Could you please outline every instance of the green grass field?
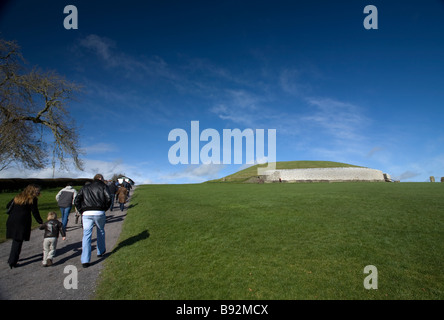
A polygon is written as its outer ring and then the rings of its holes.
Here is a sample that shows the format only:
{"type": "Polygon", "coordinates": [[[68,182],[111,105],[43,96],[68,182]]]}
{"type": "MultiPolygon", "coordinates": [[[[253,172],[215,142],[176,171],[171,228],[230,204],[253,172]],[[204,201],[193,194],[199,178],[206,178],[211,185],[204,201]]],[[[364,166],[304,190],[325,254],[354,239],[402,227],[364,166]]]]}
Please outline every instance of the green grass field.
{"type": "Polygon", "coordinates": [[[344,183],[268,184],[247,184],[219,183],[188,185],[144,185],[137,188],[131,201],[132,207],[128,212],[118,244],[107,259],[96,294],[96,299],[266,299],[444,299],[444,183],[344,183]],[[364,267],[372,264],[378,269],[378,290],[364,289],[364,267]]]}

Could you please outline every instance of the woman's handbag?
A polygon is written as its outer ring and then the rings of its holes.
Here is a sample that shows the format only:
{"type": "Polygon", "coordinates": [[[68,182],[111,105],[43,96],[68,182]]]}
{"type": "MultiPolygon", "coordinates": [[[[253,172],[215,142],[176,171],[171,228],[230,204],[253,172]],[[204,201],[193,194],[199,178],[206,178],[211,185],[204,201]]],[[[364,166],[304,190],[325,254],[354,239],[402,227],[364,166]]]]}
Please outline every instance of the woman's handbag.
{"type": "Polygon", "coordinates": [[[8,216],[12,211],[14,206],[14,201],[11,201],[10,205],[9,206],[8,208],[7,206],[7,212],[8,216]]]}

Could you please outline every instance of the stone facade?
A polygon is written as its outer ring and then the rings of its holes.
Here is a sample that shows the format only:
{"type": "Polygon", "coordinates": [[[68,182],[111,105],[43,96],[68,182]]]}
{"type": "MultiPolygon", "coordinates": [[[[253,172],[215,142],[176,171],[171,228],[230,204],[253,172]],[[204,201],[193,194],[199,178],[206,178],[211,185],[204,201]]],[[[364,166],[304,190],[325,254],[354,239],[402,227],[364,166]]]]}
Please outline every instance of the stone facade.
{"type": "Polygon", "coordinates": [[[389,175],[384,176],[383,172],[375,169],[351,167],[342,167],[338,168],[321,168],[299,169],[271,170],[266,171],[263,177],[265,182],[316,182],[323,181],[327,182],[340,181],[382,181],[380,182],[389,181],[385,178],[389,175]]]}

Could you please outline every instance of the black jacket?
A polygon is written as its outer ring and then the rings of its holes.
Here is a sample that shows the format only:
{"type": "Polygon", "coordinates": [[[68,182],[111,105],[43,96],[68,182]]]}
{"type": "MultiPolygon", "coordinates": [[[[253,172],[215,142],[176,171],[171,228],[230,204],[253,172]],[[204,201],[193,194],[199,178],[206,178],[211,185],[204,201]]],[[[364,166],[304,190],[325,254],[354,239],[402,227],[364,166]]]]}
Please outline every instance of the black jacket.
{"type": "Polygon", "coordinates": [[[115,194],[118,188],[115,183],[116,182],[112,182],[108,185],[110,192],[110,194],[115,194]]]}
{"type": "Polygon", "coordinates": [[[45,229],[44,238],[58,238],[60,232],[63,238],[67,235],[63,229],[63,226],[61,222],[56,219],[51,219],[46,222],[38,228],[42,230],[45,229]]]}
{"type": "Polygon", "coordinates": [[[111,198],[109,189],[107,185],[103,181],[99,180],[95,180],[90,184],[86,185],[78,192],[76,197],[74,201],[74,205],[81,214],[85,211],[96,210],[105,211],[110,208],[111,204],[111,198]]]}
{"type": "Polygon", "coordinates": [[[12,204],[13,206],[12,210],[8,217],[6,225],[7,227],[6,233],[6,237],[12,239],[29,241],[30,239],[32,220],[33,215],[35,219],[40,225],[43,221],[38,210],[38,201],[37,197],[35,197],[32,204],[20,205],[14,204],[12,199],[7,205],[8,209],[12,204]]]}

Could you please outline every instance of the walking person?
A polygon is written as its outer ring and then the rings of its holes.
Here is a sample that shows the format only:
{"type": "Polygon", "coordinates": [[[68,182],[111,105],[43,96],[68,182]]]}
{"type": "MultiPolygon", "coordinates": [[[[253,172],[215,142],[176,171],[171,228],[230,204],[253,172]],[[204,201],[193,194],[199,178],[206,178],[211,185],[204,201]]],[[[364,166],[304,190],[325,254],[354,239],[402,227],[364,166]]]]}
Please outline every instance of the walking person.
{"type": "Polygon", "coordinates": [[[62,215],[62,219],[63,229],[66,233],[67,222],[68,224],[68,218],[72,207],[74,203],[74,200],[77,194],[77,191],[72,187],[72,183],[68,183],[66,187],[62,189],[57,193],[56,198],[59,207],[62,215]]]}
{"type": "Polygon", "coordinates": [[[117,189],[116,183],[114,181],[110,181],[108,184],[108,185],[110,192],[111,198],[111,202],[110,211],[113,211],[114,203],[115,196],[117,189]]]}
{"type": "Polygon", "coordinates": [[[26,187],[21,193],[16,196],[7,204],[8,214],[9,215],[6,224],[6,238],[12,239],[12,243],[8,263],[11,269],[18,266],[18,262],[22,247],[23,241],[30,241],[32,219],[31,214],[38,223],[42,225],[43,221],[38,210],[38,197],[40,194],[40,189],[38,186],[31,184],[26,187]]]}
{"type": "Polygon", "coordinates": [[[91,238],[94,225],[97,227],[97,256],[100,257],[106,252],[105,235],[105,227],[106,217],[105,212],[110,208],[111,202],[111,198],[109,188],[104,182],[103,176],[100,174],[96,174],[92,183],[86,185],[78,192],[74,202],[75,206],[82,215],[83,230],[81,263],[84,268],[90,266],[91,250],[91,238]]]}
{"type": "Polygon", "coordinates": [[[128,193],[127,192],[128,199],[129,197],[130,191],[132,187],[128,179],[124,179],[123,184],[123,186],[127,189],[128,193]]]}
{"type": "Polygon", "coordinates": [[[128,192],[128,190],[122,185],[120,185],[118,190],[117,191],[116,196],[120,205],[120,210],[123,211],[124,209],[124,205],[127,200],[128,192]]]}
{"type": "Polygon", "coordinates": [[[43,223],[39,228],[41,230],[45,230],[44,234],[43,247],[43,260],[42,262],[44,267],[51,266],[53,263],[53,259],[55,256],[59,234],[61,234],[63,240],[66,240],[66,235],[65,231],[61,222],[57,220],[57,216],[56,212],[52,211],[48,213],[47,222],[43,223]]]}

